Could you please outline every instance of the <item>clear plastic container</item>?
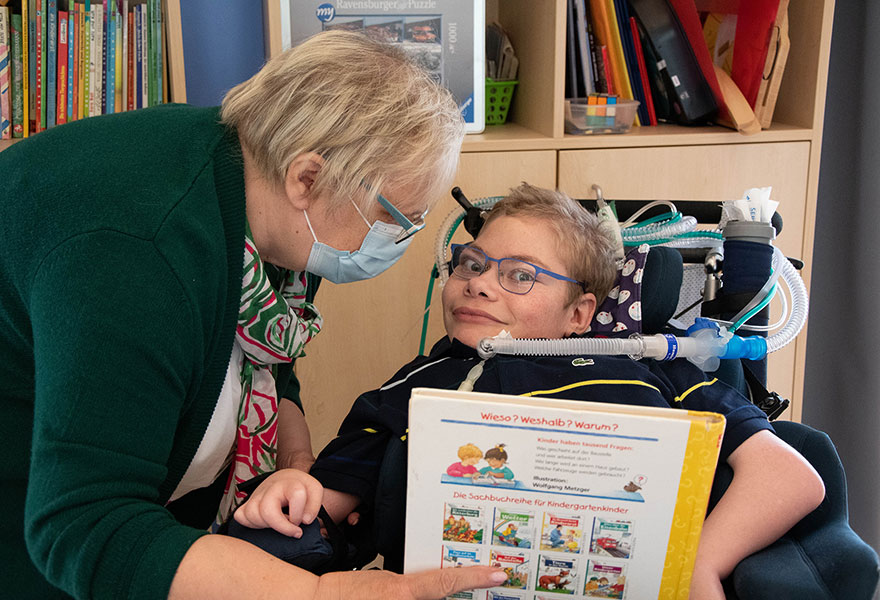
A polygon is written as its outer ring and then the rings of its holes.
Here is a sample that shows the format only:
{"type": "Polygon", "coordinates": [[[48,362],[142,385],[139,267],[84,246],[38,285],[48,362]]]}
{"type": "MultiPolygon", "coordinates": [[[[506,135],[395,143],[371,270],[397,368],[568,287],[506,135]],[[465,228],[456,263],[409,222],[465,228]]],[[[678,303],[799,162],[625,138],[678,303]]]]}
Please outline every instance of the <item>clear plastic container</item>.
{"type": "Polygon", "coordinates": [[[580,134],[625,133],[631,129],[640,101],[634,100],[619,100],[614,104],[588,104],[588,99],[581,98],[577,99],[565,99],[565,132],[571,134],[580,134]]]}

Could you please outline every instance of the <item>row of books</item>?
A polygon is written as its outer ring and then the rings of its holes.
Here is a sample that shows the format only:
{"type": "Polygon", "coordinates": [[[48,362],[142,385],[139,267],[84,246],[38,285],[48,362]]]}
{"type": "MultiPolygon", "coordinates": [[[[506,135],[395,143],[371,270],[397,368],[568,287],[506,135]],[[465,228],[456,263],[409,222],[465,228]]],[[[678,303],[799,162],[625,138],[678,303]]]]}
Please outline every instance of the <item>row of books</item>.
{"type": "Polygon", "coordinates": [[[639,100],[636,123],[640,125],[657,125],[657,119],[642,38],[637,20],[631,13],[627,0],[568,0],[566,83],[566,98],[586,98],[593,94],[615,95],[626,100],[639,100]]]}
{"type": "Polygon", "coordinates": [[[0,139],[27,137],[51,127],[87,117],[153,106],[167,101],[169,92],[166,74],[161,0],[24,0],[15,0],[7,3],[0,0],[0,25],[0,139]]]}
{"type": "Polygon", "coordinates": [[[709,0],[567,0],[566,97],[587,98],[594,94],[616,95],[625,100],[639,100],[636,125],[654,125],[663,120],[687,124],[718,122],[746,131],[740,126],[752,119],[758,128],[770,126],[789,46],[787,12],[788,0],[756,0],[746,3],[720,3],[709,0]],[[738,108],[737,96],[742,96],[749,107],[731,111],[731,103],[738,108]],[[718,81],[730,79],[724,89],[718,81]]]}

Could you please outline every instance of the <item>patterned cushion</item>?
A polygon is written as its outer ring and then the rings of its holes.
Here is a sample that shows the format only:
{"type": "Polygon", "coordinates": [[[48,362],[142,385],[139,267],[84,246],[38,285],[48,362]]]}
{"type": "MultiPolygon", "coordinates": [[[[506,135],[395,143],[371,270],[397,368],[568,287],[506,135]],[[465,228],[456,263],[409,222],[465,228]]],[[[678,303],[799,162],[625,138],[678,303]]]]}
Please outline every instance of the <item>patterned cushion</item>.
{"type": "Polygon", "coordinates": [[[628,250],[618,271],[618,282],[598,308],[588,331],[593,334],[604,334],[623,331],[642,332],[642,278],[650,247],[646,244],[628,250]]]}

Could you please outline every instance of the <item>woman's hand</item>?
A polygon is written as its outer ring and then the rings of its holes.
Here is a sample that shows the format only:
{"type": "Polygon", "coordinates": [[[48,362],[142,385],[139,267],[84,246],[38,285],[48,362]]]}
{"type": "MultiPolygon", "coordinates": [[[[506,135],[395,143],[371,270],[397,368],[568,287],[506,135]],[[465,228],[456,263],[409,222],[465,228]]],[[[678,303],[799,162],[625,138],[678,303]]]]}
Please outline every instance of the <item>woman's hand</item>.
{"type": "Polygon", "coordinates": [[[401,575],[386,571],[373,570],[329,573],[320,577],[313,600],[382,600],[390,598],[397,600],[439,600],[460,591],[501,585],[508,577],[502,570],[486,566],[475,566],[427,571],[413,574],[401,575]]]}
{"type": "Polygon", "coordinates": [[[262,482],[243,505],[235,511],[234,518],[239,524],[252,528],[271,528],[285,535],[297,538],[302,537],[301,523],[308,524],[314,520],[318,513],[322,503],[324,489],[320,483],[305,472],[294,469],[282,469],[271,475],[262,482]],[[287,507],[287,514],[282,510],[287,507]]]}

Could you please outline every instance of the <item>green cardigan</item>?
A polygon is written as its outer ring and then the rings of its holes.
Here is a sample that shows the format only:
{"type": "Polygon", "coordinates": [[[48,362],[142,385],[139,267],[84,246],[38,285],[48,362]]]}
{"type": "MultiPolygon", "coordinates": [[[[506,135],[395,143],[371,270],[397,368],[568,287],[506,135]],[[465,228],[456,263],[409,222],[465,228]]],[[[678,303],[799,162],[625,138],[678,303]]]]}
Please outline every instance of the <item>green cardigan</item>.
{"type": "Polygon", "coordinates": [[[0,437],[7,448],[0,471],[4,509],[0,515],[0,564],[5,573],[2,594],[14,598],[165,598],[177,566],[190,545],[205,532],[178,524],[164,506],[192,459],[215,406],[230,358],[240,297],[245,229],[245,200],[241,153],[236,134],[219,125],[217,110],[171,105],[79,121],[49,130],[0,153],[0,398],[0,437]]]}

